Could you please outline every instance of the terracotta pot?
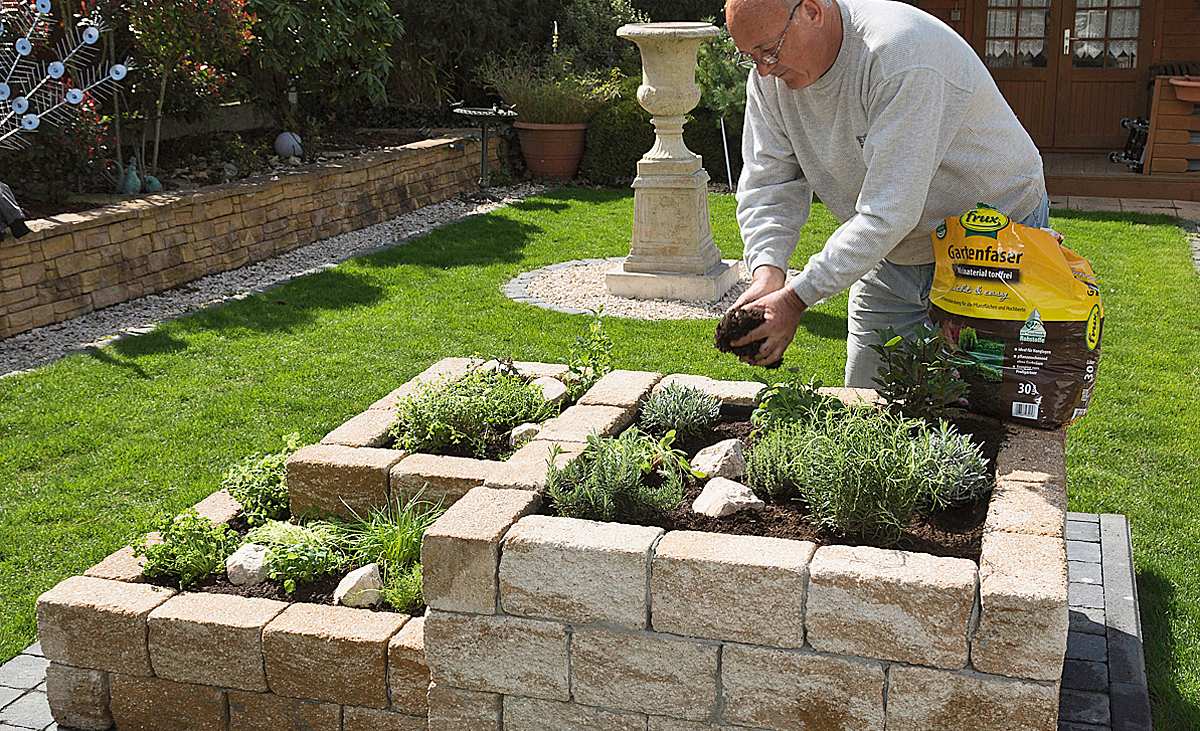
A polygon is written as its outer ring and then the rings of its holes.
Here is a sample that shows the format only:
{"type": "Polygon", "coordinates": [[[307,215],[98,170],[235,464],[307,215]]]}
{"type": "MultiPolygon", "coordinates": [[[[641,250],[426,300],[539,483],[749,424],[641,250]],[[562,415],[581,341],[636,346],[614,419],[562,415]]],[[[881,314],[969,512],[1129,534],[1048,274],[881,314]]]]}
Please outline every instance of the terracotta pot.
{"type": "Polygon", "coordinates": [[[1169,83],[1173,86],[1176,98],[1180,101],[1196,103],[1200,104],[1200,77],[1175,77],[1169,79],[1169,83]]]}
{"type": "Polygon", "coordinates": [[[533,176],[541,178],[570,179],[576,176],[584,152],[587,124],[547,124],[518,121],[513,124],[517,130],[525,162],[533,176]]]}

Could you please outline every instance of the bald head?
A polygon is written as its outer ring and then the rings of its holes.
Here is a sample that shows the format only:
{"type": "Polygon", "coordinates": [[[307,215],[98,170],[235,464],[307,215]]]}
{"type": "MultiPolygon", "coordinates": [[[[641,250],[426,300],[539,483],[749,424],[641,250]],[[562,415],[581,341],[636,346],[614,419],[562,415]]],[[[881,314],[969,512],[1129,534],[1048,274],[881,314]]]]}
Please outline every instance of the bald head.
{"type": "Polygon", "coordinates": [[[843,29],[841,11],[833,0],[727,0],[725,7],[726,23],[737,48],[757,60],[757,71],[761,76],[776,76],[792,89],[804,88],[814,82],[832,66],[841,48],[843,29]],[[767,63],[777,56],[778,63],[767,63]]]}

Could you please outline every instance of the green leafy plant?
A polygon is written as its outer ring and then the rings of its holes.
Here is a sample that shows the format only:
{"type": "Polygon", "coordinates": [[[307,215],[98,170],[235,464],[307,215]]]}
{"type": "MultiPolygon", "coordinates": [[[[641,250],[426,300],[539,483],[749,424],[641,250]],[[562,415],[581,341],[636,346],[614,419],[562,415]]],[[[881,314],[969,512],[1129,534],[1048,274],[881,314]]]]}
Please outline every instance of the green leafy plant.
{"type": "Polygon", "coordinates": [[[536,123],[585,123],[609,101],[617,96],[623,76],[619,69],[581,72],[574,70],[565,59],[553,56],[543,61],[518,53],[492,56],[479,68],[478,77],[485,84],[496,91],[507,104],[514,105],[521,116],[521,121],[536,123]]]}
{"type": "Polygon", "coordinates": [[[381,592],[384,603],[391,607],[394,611],[408,612],[420,605],[424,602],[422,591],[423,587],[422,568],[421,563],[414,563],[401,570],[397,571],[385,577],[384,586],[381,592]]]}
{"type": "Polygon", "coordinates": [[[149,577],[167,577],[177,580],[181,589],[186,589],[201,580],[224,569],[225,560],[237,547],[237,537],[225,523],[218,523],[198,514],[194,508],[173,517],[167,516],[161,520],[158,530],[161,536],[161,542],[154,542],[149,537],[133,545],[134,555],[145,558],[143,573],[149,577]]]}
{"type": "Polygon", "coordinates": [[[554,465],[556,454],[552,453],[547,478],[547,494],[558,515],[602,521],[639,521],[649,519],[675,509],[682,500],[687,479],[704,476],[690,468],[686,455],[672,447],[675,434],[670,432],[659,441],[632,427],[616,438],[591,435],[583,453],[564,468],[554,465]]]}
{"type": "Polygon", "coordinates": [[[555,51],[566,56],[577,69],[601,69],[617,67],[629,72],[638,71],[639,52],[635,45],[616,35],[616,30],[624,24],[648,22],[648,16],[635,8],[629,0],[566,0],[557,15],[559,34],[553,41],[555,51]]]}
{"type": "Polygon", "coordinates": [[[385,575],[390,567],[399,570],[420,559],[421,542],[425,532],[446,510],[440,504],[422,500],[418,497],[403,502],[395,500],[386,507],[371,510],[367,517],[355,519],[344,524],[342,532],[348,543],[353,560],[356,564],[379,563],[384,567],[385,575]]]}
{"type": "Polygon", "coordinates": [[[840,412],[846,408],[842,401],[836,397],[820,393],[823,383],[815,378],[805,381],[800,380],[797,372],[793,370],[791,374],[786,380],[773,384],[759,393],[757,406],[751,415],[751,422],[757,431],[763,432],[788,422],[806,422],[822,417],[826,414],[840,412]]]}
{"type": "Polygon", "coordinates": [[[927,486],[927,502],[929,507],[936,509],[961,506],[977,502],[987,496],[994,487],[994,479],[988,468],[988,461],[983,455],[981,446],[968,435],[960,432],[951,424],[943,420],[921,431],[923,440],[920,445],[926,451],[921,460],[925,468],[920,480],[927,486]]]}
{"type": "Polygon", "coordinates": [[[475,369],[459,380],[425,386],[414,395],[400,401],[397,408],[397,419],[391,431],[398,448],[415,452],[440,453],[481,458],[502,456],[509,450],[508,435],[511,429],[523,423],[544,421],[557,413],[558,407],[546,401],[540,387],[527,381],[523,376],[501,368],[496,370],[475,369]]]}
{"type": "Polygon", "coordinates": [[[569,351],[568,362],[568,372],[565,378],[571,400],[576,400],[601,378],[613,370],[613,341],[604,328],[602,309],[595,311],[584,333],[576,338],[569,351]]]}
{"type": "Polygon", "coordinates": [[[672,431],[681,439],[689,439],[702,435],[719,420],[721,403],[719,399],[696,388],[678,383],[673,383],[655,391],[643,404],[639,418],[640,427],[651,434],[658,437],[672,431]]]}
{"type": "Polygon", "coordinates": [[[289,501],[286,480],[286,460],[300,447],[299,434],[294,433],[285,437],[285,446],[282,451],[268,454],[251,456],[232,466],[226,473],[220,485],[241,504],[243,515],[251,526],[261,524],[268,520],[281,518],[288,513],[289,501]]]}
{"type": "Polygon", "coordinates": [[[320,521],[315,521],[305,525],[279,521],[269,521],[247,533],[244,543],[256,543],[267,548],[266,561],[270,578],[282,582],[285,593],[294,593],[299,585],[309,583],[348,567],[351,559],[347,537],[337,524],[320,521]]]}
{"type": "Polygon", "coordinates": [[[882,343],[870,346],[881,356],[882,364],[879,377],[872,380],[879,386],[878,391],[887,401],[892,409],[905,416],[933,421],[956,412],[957,402],[967,394],[968,386],[961,378],[955,361],[941,331],[921,326],[912,338],[904,338],[890,328],[880,333],[882,343]]]}
{"type": "Polygon", "coordinates": [[[698,55],[697,82],[702,92],[700,107],[714,113],[717,118],[724,117],[730,132],[740,136],[746,103],[746,87],[747,71],[738,65],[737,47],[727,28],[722,26],[720,35],[701,45],[698,55]]]}

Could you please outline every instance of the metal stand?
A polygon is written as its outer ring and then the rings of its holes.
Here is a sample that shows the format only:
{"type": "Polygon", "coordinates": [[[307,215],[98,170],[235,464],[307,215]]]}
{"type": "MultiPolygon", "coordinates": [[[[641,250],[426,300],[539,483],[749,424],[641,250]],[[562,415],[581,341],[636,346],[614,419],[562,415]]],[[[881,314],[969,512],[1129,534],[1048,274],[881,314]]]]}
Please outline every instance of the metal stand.
{"type": "Polygon", "coordinates": [[[481,128],[481,155],[479,184],[480,188],[479,192],[471,196],[472,200],[498,202],[500,198],[486,191],[490,184],[490,177],[488,161],[489,138],[490,126],[494,124],[498,125],[512,121],[519,115],[512,107],[498,104],[490,108],[477,108],[463,107],[461,102],[457,102],[451,105],[452,112],[465,117],[481,128]]]}

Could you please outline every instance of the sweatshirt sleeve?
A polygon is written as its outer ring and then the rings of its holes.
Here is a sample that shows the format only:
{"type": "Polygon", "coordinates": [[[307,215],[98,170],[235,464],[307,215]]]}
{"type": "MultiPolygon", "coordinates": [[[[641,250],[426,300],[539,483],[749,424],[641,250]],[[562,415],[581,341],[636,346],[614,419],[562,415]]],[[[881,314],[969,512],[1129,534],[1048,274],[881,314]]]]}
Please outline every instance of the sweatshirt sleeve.
{"type": "Polygon", "coordinates": [[[812,256],[802,272],[790,284],[801,299],[810,305],[844,290],[872,269],[919,224],[927,198],[930,184],[950,141],[944,130],[954,128],[945,117],[947,85],[943,77],[932,69],[918,68],[898,75],[880,84],[870,96],[867,110],[868,128],[863,150],[866,173],[855,207],[857,212],[832,234],[821,251],[812,256]]]}
{"type": "Polygon", "coordinates": [[[782,123],[765,102],[756,72],[751,70],[747,84],[747,101],[742,142],[743,168],[739,181],[737,196],[737,218],[744,245],[744,261],[749,272],[762,265],[772,265],[786,272],[789,260],[796,247],[800,231],[808,218],[812,200],[812,188],[805,179],[791,146],[784,134],[782,123]]]}

